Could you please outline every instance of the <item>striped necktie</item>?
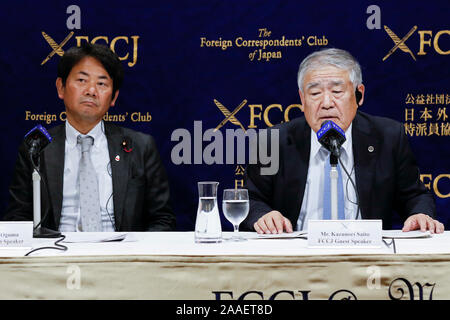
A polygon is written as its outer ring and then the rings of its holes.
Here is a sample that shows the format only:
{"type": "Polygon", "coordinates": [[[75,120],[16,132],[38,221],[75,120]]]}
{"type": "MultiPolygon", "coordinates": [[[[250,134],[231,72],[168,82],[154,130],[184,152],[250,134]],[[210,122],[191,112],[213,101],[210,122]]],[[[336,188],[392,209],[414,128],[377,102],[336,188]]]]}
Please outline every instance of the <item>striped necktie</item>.
{"type": "MultiPolygon", "coordinates": [[[[331,188],[330,173],[331,169],[330,160],[330,153],[325,161],[324,168],[324,182],[323,205],[323,219],[327,220],[331,219],[331,188]]],[[[338,176],[337,188],[338,192],[338,220],[345,220],[344,198],[343,181],[339,162],[337,166],[338,176]]]]}

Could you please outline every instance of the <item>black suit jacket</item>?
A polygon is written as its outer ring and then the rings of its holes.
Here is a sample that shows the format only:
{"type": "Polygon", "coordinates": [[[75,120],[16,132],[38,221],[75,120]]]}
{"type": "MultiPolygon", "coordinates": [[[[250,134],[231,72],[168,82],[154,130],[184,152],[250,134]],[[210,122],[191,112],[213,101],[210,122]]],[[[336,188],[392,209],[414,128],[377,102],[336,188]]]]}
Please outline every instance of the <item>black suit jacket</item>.
{"type": "MultiPolygon", "coordinates": [[[[116,231],[160,231],[173,230],[175,226],[175,216],[171,208],[168,180],[153,138],[145,134],[111,124],[105,123],[105,134],[107,139],[112,173],[114,213],[116,231]],[[128,141],[128,146],[132,147],[132,152],[125,152],[122,145],[124,139],[128,141]],[[120,161],[114,160],[118,154],[120,161]]],[[[43,151],[40,157],[40,170],[42,174],[41,189],[42,217],[47,218],[41,222],[43,226],[58,231],[60,222],[63,196],[63,178],[65,151],[65,125],[61,125],[48,130],[53,140],[43,151]]],[[[31,177],[33,168],[24,142],[19,148],[19,153],[9,191],[10,195],[5,220],[33,220],[33,194],[31,177]]]]}
{"type": "MultiPolygon", "coordinates": [[[[352,127],[352,134],[356,184],[361,212],[362,219],[383,219],[383,229],[392,229],[392,211],[398,212],[403,219],[415,213],[423,213],[435,217],[435,205],[433,197],[420,180],[418,168],[404,131],[403,125],[393,120],[385,118],[372,116],[362,112],[357,112],[352,127]],[[373,151],[369,153],[369,146],[373,146],[373,151]]],[[[280,143],[280,158],[278,174],[270,176],[260,176],[260,165],[249,165],[246,170],[245,185],[249,191],[250,203],[250,211],[248,217],[242,224],[243,229],[253,230],[253,224],[265,214],[273,210],[277,210],[290,220],[295,231],[303,199],[309,164],[311,129],[304,117],[292,120],[288,123],[273,127],[279,129],[280,143]]]]}

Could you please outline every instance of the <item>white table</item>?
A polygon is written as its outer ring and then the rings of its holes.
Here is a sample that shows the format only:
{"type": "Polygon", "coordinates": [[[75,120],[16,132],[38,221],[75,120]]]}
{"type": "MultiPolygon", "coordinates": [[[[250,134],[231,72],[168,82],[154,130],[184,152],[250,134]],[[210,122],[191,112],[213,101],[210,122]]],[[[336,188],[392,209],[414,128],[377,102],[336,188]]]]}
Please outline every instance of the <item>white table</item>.
{"type": "MultiPolygon", "coordinates": [[[[424,239],[395,239],[397,254],[393,254],[393,246],[376,249],[307,249],[307,241],[302,239],[250,239],[245,242],[233,242],[227,241],[217,244],[195,244],[193,232],[157,232],[153,233],[130,233],[130,237],[136,241],[100,243],[61,243],[68,247],[68,251],[46,250],[34,252],[31,256],[23,257],[31,249],[0,249],[0,285],[8,290],[0,290],[0,299],[190,299],[270,299],[336,299],[347,297],[362,299],[431,299],[450,299],[450,231],[424,239]],[[404,289],[403,296],[398,288],[404,289]]],[[[35,239],[33,247],[53,245],[54,239],[35,239]]],[[[244,233],[247,238],[255,238],[255,233],[244,233]]],[[[232,233],[224,233],[224,237],[230,238],[232,233]]]]}

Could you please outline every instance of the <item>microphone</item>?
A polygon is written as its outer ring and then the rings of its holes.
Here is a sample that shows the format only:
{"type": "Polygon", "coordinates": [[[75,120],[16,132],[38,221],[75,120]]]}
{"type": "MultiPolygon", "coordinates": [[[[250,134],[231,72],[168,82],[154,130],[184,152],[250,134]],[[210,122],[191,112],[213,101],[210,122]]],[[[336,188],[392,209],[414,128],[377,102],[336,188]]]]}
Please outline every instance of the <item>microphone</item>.
{"type": "MultiPolygon", "coordinates": [[[[332,121],[328,120],[323,122],[321,127],[317,134],[318,141],[328,150],[331,152],[330,163],[332,166],[336,166],[339,160],[341,165],[349,179],[352,184],[356,194],[357,208],[357,212],[356,219],[358,219],[360,212],[359,198],[358,191],[353,180],[347,170],[343,164],[340,159],[340,149],[342,145],[346,140],[345,136],[345,132],[336,124],[332,121]]],[[[336,207],[336,204],[333,206],[336,207]]]]}
{"type": "MultiPolygon", "coordinates": [[[[48,210],[41,220],[41,175],[39,167],[39,155],[44,148],[52,141],[52,137],[42,125],[38,125],[30,130],[25,136],[25,142],[29,149],[28,151],[31,158],[32,165],[34,166],[34,172],[32,173],[33,189],[33,238],[49,238],[60,237],[61,233],[41,226],[41,222],[46,220],[49,212],[48,210]]],[[[42,179],[43,182],[45,186],[45,179],[42,179]]],[[[47,190],[47,197],[48,195],[48,188],[44,188],[47,190]]]]}
{"type": "Polygon", "coordinates": [[[40,153],[52,140],[52,138],[45,128],[41,125],[37,125],[37,126],[30,130],[25,136],[25,141],[29,148],[29,153],[33,158],[33,159],[37,157],[40,153]]]}
{"type": "Polygon", "coordinates": [[[332,155],[339,159],[340,156],[340,149],[342,145],[346,140],[345,136],[345,132],[336,124],[332,120],[328,120],[323,122],[321,127],[317,134],[318,141],[328,150],[332,153],[332,155]]]}

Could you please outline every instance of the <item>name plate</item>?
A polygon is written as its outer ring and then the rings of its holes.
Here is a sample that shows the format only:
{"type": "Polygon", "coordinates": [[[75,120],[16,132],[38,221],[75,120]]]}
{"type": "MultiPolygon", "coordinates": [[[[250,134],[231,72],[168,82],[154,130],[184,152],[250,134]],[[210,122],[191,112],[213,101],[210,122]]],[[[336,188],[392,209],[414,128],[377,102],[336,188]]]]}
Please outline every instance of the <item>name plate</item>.
{"type": "Polygon", "coordinates": [[[33,221],[8,222],[0,222],[0,247],[3,248],[26,247],[32,247],[33,231],[33,221]]]}
{"type": "Polygon", "coordinates": [[[315,248],[321,247],[322,248],[380,248],[382,245],[382,220],[309,220],[308,225],[308,247],[315,248]]]}

